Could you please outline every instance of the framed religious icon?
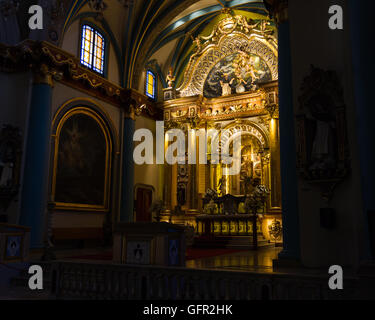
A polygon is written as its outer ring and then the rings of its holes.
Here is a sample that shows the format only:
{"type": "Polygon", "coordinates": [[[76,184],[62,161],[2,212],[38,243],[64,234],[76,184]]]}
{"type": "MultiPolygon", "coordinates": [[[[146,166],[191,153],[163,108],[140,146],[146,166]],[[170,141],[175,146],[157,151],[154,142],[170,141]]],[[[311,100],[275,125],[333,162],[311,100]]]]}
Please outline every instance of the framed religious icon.
{"type": "Polygon", "coordinates": [[[148,265],[153,264],[154,243],[152,238],[142,237],[129,237],[123,241],[125,241],[123,248],[124,250],[123,255],[123,259],[122,259],[124,263],[129,264],[148,265]]]}
{"type": "Polygon", "coordinates": [[[168,246],[168,265],[171,266],[179,266],[180,264],[180,240],[178,239],[169,239],[168,246]]]}
{"type": "Polygon", "coordinates": [[[5,240],[5,250],[3,260],[6,261],[22,261],[23,253],[23,234],[21,233],[14,233],[10,234],[7,234],[5,240]]]}
{"type": "Polygon", "coordinates": [[[52,193],[57,209],[65,209],[99,211],[108,211],[109,203],[109,195],[111,175],[112,145],[110,134],[107,126],[103,119],[91,109],[83,107],[77,107],[67,112],[62,118],[57,126],[54,159],[53,182],[52,193]]]}

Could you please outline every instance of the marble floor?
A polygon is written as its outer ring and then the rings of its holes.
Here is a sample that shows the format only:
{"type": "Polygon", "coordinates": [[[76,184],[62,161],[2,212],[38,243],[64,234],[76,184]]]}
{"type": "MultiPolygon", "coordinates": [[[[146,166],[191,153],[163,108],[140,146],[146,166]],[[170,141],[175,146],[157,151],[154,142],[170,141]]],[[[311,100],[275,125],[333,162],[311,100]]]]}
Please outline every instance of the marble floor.
{"type": "Polygon", "coordinates": [[[277,259],[278,253],[283,249],[279,247],[275,247],[271,248],[266,248],[255,250],[243,251],[211,257],[189,260],[185,263],[187,268],[210,269],[218,269],[242,271],[262,272],[269,273],[273,272],[272,265],[272,260],[277,259]]]}
{"type": "MultiPolygon", "coordinates": [[[[208,257],[189,260],[186,261],[186,268],[209,269],[218,269],[243,271],[273,273],[272,264],[272,260],[277,259],[278,253],[283,249],[280,247],[269,247],[267,248],[262,248],[255,251],[253,250],[242,250],[237,252],[208,257]]],[[[112,249],[110,248],[84,248],[86,249],[64,250],[56,250],[55,253],[58,260],[65,260],[78,261],[81,259],[73,259],[72,257],[78,257],[83,255],[90,256],[110,254],[112,249]]],[[[32,260],[37,260],[41,253],[33,253],[31,259],[32,260]]],[[[91,260],[80,260],[87,262],[94,262],[94,258],[91,260]]],[[[109,259],[107,263],[112,263],[109,259]]]]}
{"type": "MultiPolygon", "coordinates": [[[[186,265],[187,268],[207,269],[214,269],[235,270],[240,271],[263,272],[269,273],[273,272],[272,267],[272,260],[277,259],[278,253],[283,249],[280,247],[269,247],[267,248],[262,248],[255,251],[253,250],[242,250],[237,252],[202,258],[187,260],[186,265]]],[[[86,249],[56,250],[55,253],[58,260],[65,260],[78,261],[81,259],[73,259],[73,257],[78,257],[83,255],[90,256],[110,254],[112,249],[110,248],[84,248],[86,249]]],[[[41,254],[35,251],[31,256],[30,260],[35,261],[39,260],[41,254]]],[[[95,259],[89,260],[84,259],[83,261],[87,262],[92,261],[93,263],[95,259]]],[[[107,263],[112,263],[109,259],[107,263]]]]}

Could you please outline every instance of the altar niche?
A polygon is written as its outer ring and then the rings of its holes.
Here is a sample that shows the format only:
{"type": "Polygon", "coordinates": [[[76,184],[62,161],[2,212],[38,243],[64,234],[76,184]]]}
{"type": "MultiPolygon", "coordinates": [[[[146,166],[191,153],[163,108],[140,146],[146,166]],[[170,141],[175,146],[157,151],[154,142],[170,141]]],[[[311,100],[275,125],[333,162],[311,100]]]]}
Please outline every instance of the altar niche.
{"type": "MultiPolygon", "coordinates": [[[[240,171],[232,176],[226,175],[227,165],[213,162],[215,154],[223,150],[211,150],[209,146],[217,144],[207,141],[207,164],[186,164],[164,165],[164,211],[163,219],[176,223],[188,224],[194,227],[196,234],[205,234],[209,236],[248,236],[252,233],[256,242],[256,232],[267,240],[277,241],[272,234],[280,241],[281,215],[280,158],[278,115],[278,48],[275,30],[267,20],[254,20],[225,10],[223,17],[215,26],[193,39],[192,50],[188,63],[175,76],[176,87],[163,104],[165,125],[168,129],[177,128],[214,130],[227,133],[211,139],[220,139],[221,145],[230,146],[241,131],[240,171]],[[251,202],[250,195],[257,189],[262,195],[265,204],[250,210],[245,209],[245,202],[251,202]],[[259,213],[258,219],[253,218],[259,213]]],[[[230,149],[230,156],[237,156],[230,149]]]]}
{"type": "MultiPolygon", "coordinates": [[[[166,131],[171,128],[179,128],[184,130],[186,142],[193,129],[198,130],[202,128],[208,131],[213,128],[218,134],[207,139],[207,164],[199,164],[199,158],[195,165],[188,162],[188,152],[184,164],[163,164],[164,184],[162,221],[168,221],[192,226],[195,230],[195,234],[205,236],[210,229],[210,236],[221,237],[244,237],[251,238],[253,225],[252,216],[245,210],[245,201],[246,195],[251,194],[257,185],[264,185],[270,192],[266,199],[264,208],[257,210],[259,215],[256,223],[256,227],[259,238],[259,243],[268,245],[268,241],[280,243],[281,213],[280,167],[277,100],[277,82],[264,84],[260,90],[251,92],[209,99],[197,97],[182,98],[166,101],[164,106],[165,122],[166,131]],[[222,163],[217,163],[213,161],[215,154],[221,152],[220,146],[229,145],[229,157],[235,157],[232,147],[234,139],[241,135],[240,171],[234,175],[225,175],[226,165],[222,163]],[[207,192],[213,192],[219,200],[213,204],[206,200],[207,192]],[[208,215],[211,218],[207,221],[201,218],[208,215]],[[218,149],[214,150],[210,146],[220,145],[218,149]],[[215,139],[221,142],[216,144],[215,139]]],[[[195,143],[198,157],[200,140],[196,139],[195,143]]],[[[166,140],[165,149],[167,149],[170,142],[166,140]]]]}

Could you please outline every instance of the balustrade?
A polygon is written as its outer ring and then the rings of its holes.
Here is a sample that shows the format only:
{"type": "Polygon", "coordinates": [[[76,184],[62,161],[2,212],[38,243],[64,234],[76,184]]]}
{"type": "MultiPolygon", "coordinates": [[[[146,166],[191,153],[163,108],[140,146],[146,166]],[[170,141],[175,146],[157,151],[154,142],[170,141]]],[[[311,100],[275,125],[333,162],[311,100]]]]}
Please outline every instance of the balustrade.
{"type": "MultiPolygon", "coordinates": [[[[298,274],[280,274],[276,273],[268,274],[249,272],[215,270],[193,269],[185,268],[107,264],[95,264],[71,262],[54,262],[52,270],[52,297],[59,299],[77,299],[154,300],[168,299],[173,300],[185,299],[194,300],[208,299],[213,300],[298,299],[309,299],[342,298],[341,293],[329,290],[326,276],[298,274]]],[[[346,287],[352,298],[355,293],[348,288],[358,287],[354,279],[345,279],[346,287]]]]}

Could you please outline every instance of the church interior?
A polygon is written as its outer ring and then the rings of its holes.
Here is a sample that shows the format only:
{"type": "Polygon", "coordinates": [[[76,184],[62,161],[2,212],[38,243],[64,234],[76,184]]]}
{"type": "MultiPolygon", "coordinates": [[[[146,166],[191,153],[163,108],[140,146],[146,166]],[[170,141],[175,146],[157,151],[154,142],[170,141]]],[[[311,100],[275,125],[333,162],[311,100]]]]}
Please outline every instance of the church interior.
{"type": "Polygon", "coordinates": [[[70,0],[34,1],[0,0],[0,299],[22,286],[19,298],[39,299],[37,295],[27,292],[21,274],[31,263],[43,266],[50,278],[44,280],[48,299],[192,299],[339,299],[374,298],[375,272],[375,160],[372,97],[374,63],[368,45],[374,3],[370,1],[336,0],[334,4],[344,12],[344,29],[332,30],[329,26],[329,5],[326,0],[70,0]],[[328,283],[330,266],[340,266],[344,271],[344,290],[330,290],[328,283]],[[36,3],[43,9],[43,28],[31,29],[29,8],[36,3]],[[233,160],[224,162],[225,154],[233,160]]]}

